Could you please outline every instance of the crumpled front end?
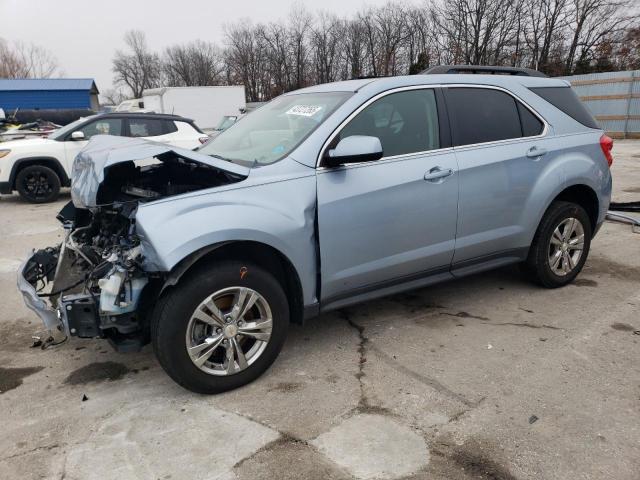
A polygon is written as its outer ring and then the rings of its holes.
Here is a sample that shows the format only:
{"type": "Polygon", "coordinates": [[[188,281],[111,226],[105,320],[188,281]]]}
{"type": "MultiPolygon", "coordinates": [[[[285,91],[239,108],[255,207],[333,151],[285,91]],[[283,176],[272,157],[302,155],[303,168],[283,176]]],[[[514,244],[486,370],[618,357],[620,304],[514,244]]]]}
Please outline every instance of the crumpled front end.
{"type": "Polygon", "coordinates": [[[18,271],[17,286],[22,295],[26,306],[35,313],[42,320],[44,328],[44,341],[48,344],[55,344],[63,342],[67,337],[66,328],[57,309],[52,308],[46,300],[38,295],[35,284],[36,277],[41,276],[45,278],[48,276],[45,268],[45,264],[56,265],[59,251],[59,249],[51,249],[51,251],[43,251],[35,252],[26,259],[20,267],[18,271]],[[54,262],[53,264],[42,258],[44,256],[54,262]]]}
{"type": "Polygon", "coordinates": [[[136,215],[139,204],[191,192],[242,181],[248,176],[248,169],[192,152],[142,140],[131,140],[112,137],[95,137],[74,162],[72,182],[72,201],[57,215],[66,232],[62,244],[33,252],[19,270],[17,283],[26,305],[42,319],[45,331],[44,346],[59,343],[69,336],[85,338],[106,338],[120,351],[136,350],[149,341],[148,317],[167,273],[149,268],[151,254],[136,231],[136,215]]]}
{"type": "Polygon", "coordinates": [[[83,338],[107,338],[119,349],[138,350],[144,342],[143,312],[139,310],[142,293],[153,277],[142,269],[142,247],[134,232],[135,208],[122,206],[93,213],[76,209],[69,203],[61,213],[66,233],[64,241],[58,246],[36,251],[25,261],[18,274],[18,287],[24,298],[26,305],[42,319],[45,331],[43,338],[45,345],[59,343],[69,336],[77,336],[83,338]]]}

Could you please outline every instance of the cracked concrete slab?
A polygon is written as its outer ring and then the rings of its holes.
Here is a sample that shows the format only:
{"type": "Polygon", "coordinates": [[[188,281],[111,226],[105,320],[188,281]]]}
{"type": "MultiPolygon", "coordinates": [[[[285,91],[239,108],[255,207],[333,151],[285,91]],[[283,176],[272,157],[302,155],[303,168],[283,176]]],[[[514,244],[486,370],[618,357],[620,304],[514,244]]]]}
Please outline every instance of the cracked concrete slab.
{"type": "Polygon", "coordinates": [[[358,354],[354,346],[357,341],[357,334],[341,319],[334,313],[310,322],[303,327],[292,326],[284,348],[274,365],[256,382],[237,390],[212,397],[211,401],[218,406],[249,417],[266,425],[278,428],[281,432],[303,440],[309,440],[330,428],[357,405],[359,388],[355,375],[358,371],[358,354]]]}
{"type": "MultiPolygon", "coordinates": [[[[285,348],[271,369],[249,386],[211,398],[192,394],[173,383],[159,367],[149,346],[135,354],[118,354],[100,340],[74,340],[48,352],[30,348],[32,334],[42,327],[16,291],[11,260],[22,259],[29,248],[54,244],[62,238],[55,215],[70,198],[66,192],[58,203],[36,206],[23,203],[14,195],[0,198],[0,243],[0,291],[4,293],[0,319],[0,413],[0,478],[28,480],[83,476],[90,461],[104,469],[119,468],[123,480],[173,468],[169,463],[175,456],[195,478],[202,473],[218,480],[248,480],[254,478],[294,478],[353,479],[353,475],[311,443],[367,415],[408,428],[423,439],[429,447],[429,463],[402,480],[474,480],[480,478],[508,480],[563,480],[567,478],[637,480],[640,469],[640,416],[637,409],[640,378],[639,294],[640,276],[639,237],[626,225],[606,223],[593,242],[590,257],[577,281],[565,288],[549,291],[527,283],[513,267],[382,299],[324,315],[301,326],[292,325],[285,348]],[[234,438],[241,432],[260,432],[257,439],[248,436],[249,448],[237,447],[234,438]],[[214,420],[222,423],[223,441],[215,442],[214,420]],[[207,450],[207,442],[225,450],[227,457],[207,450]]],[[[638,193],[624,192],[640,184],[640,169],[632,154],[640,154],[640,142],[615,142],[614,200],[635,201],[638,193]]],[[[358,445],[342,449],[355,457],[358,445]]]]}
{"type": "Polygon", "coordinates": [[[234,465],[279,437],[278,432],[234,414],[211,408],[204,400],[181,408],[167,399],[150,403],[146,401],[129,405],[105,421],[81,444],[72,447],[68,450],[65,471],[65,479],[92,480],[117,480],[125,478],[181,478],[213,480],[231,476],[231,470],[234,465]]]}
{"type": "Polygon", "coordinates": [[[310,442],[329,458],[359,479],[393,479],[403,477],[423,469],[429,463],[429,451],[423,438],[412,429],[386,416],[366,414],[361,414],[349,418],[339,425],[310,442]]]}
{"type": "Polygon", "coordinates": [[[264,478],[272,478],[280,480],[350,480],[351,476],[308,444],[285,437],[273,443],[237,465],[234,470],[237,480],[252,480],[264,478]]]}

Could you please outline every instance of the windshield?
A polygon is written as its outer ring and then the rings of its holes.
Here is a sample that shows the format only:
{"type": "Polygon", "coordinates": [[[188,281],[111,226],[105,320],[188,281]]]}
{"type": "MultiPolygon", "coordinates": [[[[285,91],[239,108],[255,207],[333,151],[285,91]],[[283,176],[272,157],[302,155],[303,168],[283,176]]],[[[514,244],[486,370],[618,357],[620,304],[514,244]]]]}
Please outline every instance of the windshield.
{"type": "Polygon", "coordinates": [[[326,119],[329,115],[352,94],[345,92],[331,92],[287,95],[279,97],[253,112],[237,122],[201,148],[198,152],[251,166],[261,166],[273,163],[283,158],[295,148],[326,119]]]}
{"type": "Polygon", "coordinates": [[[96,116],[84,117],[77,120],[59,129],[47,137],[54,140],[64,140],[64,137],[69,133],[74,131],[78,126],[86,121],[91,118],[94,118],[96,116]]]}

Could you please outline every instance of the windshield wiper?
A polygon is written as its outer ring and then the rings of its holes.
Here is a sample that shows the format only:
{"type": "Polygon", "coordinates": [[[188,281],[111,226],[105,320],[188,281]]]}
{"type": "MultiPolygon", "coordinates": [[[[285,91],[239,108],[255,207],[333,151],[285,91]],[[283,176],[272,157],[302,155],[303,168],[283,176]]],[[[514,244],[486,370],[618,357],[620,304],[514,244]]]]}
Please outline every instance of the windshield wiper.
{"type": "Polygon", "coordinates": [[[233,163],[231,159],[215,154],[207,154],[210,156],[214,158],[221,159],[219,160],[227,161],[231,163],[233,163]]]}

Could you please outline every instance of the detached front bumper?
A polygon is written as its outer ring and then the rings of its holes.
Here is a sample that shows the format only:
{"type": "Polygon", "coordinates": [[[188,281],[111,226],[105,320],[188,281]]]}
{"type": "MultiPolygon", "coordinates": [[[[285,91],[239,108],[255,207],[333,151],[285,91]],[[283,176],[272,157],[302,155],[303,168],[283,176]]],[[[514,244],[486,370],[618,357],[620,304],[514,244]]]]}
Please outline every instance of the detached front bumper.
{"type": "Polygon", "coordinates": [[[26,306],[35,313],[43,322],[45,333],[45,344],[52,344],[59,343],[67,339],[68,334],[67,329],[58,311],[50,306],[47,301],[37,295],[35,286],[28,281],[25,276],[25,271],[32,263],[35,255],[35,251],[26,259],[18,269],[17,280],[17,286],[23,297],[26,306]]]}

